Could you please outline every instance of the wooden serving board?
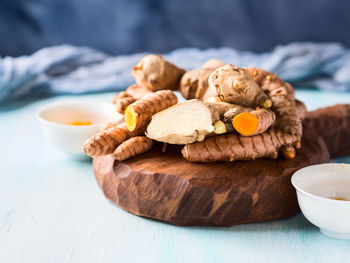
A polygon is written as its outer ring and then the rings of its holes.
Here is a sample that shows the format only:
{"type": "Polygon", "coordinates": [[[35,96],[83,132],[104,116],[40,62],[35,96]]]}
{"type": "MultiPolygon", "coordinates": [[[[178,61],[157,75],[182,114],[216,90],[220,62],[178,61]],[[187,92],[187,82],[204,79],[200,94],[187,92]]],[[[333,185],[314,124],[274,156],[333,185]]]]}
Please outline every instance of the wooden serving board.
{"type": "Polygon", "coordinates": [[[177,225],[199,225],[230,226],[238,224],[253,222],[260,222],[287,217],[294,215],[299,211],[295,191],[290,181],[292,174],[297,170],[308,165],[329,162],[329,156],[327,148],[322,139],[305,131],[302,149],[294,160],[273,160],[263,159],[252,161],[243,161],[228,163],[193,163],[184,159],[177,148],[170,148],[164,153],[157,149],[120,163],[109,156],[95,158],[93,162],[94,171],[97,181],[105,196],[113,203],[133,214],[166,222],[177,225]]]}

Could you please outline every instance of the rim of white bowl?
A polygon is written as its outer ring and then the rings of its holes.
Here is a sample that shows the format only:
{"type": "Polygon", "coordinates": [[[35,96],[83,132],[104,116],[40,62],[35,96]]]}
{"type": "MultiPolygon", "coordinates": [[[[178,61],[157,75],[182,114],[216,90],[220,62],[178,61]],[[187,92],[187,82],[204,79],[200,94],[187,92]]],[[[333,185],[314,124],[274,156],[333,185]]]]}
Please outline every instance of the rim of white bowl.
{"type": "Polygon", "coordinates": [[[100,101],[88,100],[84,100],[70,99],[72,100],[67,100],[55,101],[44,105],[39,108],[36,113],[36,118],[41,122],[51,125],[61,127],[65,127],[69,129],[82,129],[95,128],[100,126],[104,124],[104,122],[97,123],[89,125],[69,125],[52,121],[50,121],[46,119],[41,116],[41,113],[46,110],[56,106],[70,105],[76,103],[82,103],[87,104],[94,105],[98,104],[107,106],[108,107],[113,107],[113,104],[111,103],[100,101]]]}
{"type": "Polygon", "coordinates": [[[332,199],[325,197],[323,197],[318,195],[312,194],[304,190],[297,186],[296,185],[294,181],[296,179],[294,179],[300,171],[304,170],[311,167],[318,166],[337,166],[341,165],[348,166],[350,167],[350,164],[340,163],[322,163],[324,164],[319,164],[311,165],[304,167],[298,170],[293,174],[291,178],[291,182],[293,186],[296,190],[301,192],[306,195],[314,198],[331,202],[337,202],[345,204],[349,203],[348,204],[349,206],[350,202],[350,201],[338,200],[332,199]]]}

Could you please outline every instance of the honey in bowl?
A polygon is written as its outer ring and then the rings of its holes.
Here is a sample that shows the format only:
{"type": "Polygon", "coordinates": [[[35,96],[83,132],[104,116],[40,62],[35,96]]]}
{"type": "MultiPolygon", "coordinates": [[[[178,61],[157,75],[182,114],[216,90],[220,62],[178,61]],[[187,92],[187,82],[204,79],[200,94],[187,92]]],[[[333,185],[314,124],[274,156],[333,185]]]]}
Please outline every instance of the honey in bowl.
{"type": "Polygon", "coordinates": [[[331,196],[333,197],[327,197],[330,199],[335,200],[346,201],[350,201],[350,200],[340,197],[335,197],[331,196]]]}
{"type": "Polygon", "coordinates": [[[66,124],[68,125],[79,126],[83,126],[90,125],[93,123],[89,121],[73,121],[68,123],[66,124]]]}

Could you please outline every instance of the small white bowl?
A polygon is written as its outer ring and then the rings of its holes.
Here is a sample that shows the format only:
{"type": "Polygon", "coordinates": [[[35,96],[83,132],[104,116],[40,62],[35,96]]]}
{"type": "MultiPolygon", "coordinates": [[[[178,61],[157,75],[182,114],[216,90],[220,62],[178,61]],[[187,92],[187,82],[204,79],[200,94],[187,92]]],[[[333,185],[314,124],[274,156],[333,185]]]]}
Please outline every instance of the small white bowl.
{"type": "Polygon", "coordinates": [[[42,127],[43,133],[48,142],[56,149],[75,159],[83,159],[88,158],[83,151],[84,142],[90,137],[97,133],[102,125],[110,121],[121,122],[123,117],[121,114],[117,113],[113,104],[109,103],[85,100],[63,100],[48,104],[39,109],[37,115],[42,127]],[[92,125],[83,125],[79,126],[67,124],[75,121],[79,121],[83,122],[90,121],[92,125]]]}
{"type": "Polygon", "coordinates": [[[321,164],[306,167],[295,172],[291,179],[293,185],[297,191],[297,196],[300,208],[305,217],[313,224],[319,227],[322,233],[330,237],[338,239],[346,239],[350,240],[350,201],[336,200],[332,198],[340,198],[350,200],[350,165],[346,164],[340,164],[330,163],[328,164],[321,164]]]}

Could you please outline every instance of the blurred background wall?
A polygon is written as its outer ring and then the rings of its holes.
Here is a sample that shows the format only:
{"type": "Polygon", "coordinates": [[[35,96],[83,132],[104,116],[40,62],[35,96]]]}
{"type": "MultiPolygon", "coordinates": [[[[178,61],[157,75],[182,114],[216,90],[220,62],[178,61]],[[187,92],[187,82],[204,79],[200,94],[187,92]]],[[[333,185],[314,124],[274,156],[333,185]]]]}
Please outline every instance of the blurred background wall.
{"type": "Polygon", "coordinates": [[[259,52],[269,50],[277,45],[297,41],[339,42],[349,47],[350,43],[350,1],[332,0],[288,0],[284,1],[272,0],[218,0],[214,1],[184,0],[173,1],[159,0],[0,0],[0,56],[8,55],[15,56],[31,53],[43,47],[61,44],[65,43],[90,46],[104,51],[112,55],[125,54],[143,51],[160,52],[166,52],[181,47],[194,47],[205,48],[227,46],[242,50],[250,50],[259,52]]]}

